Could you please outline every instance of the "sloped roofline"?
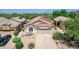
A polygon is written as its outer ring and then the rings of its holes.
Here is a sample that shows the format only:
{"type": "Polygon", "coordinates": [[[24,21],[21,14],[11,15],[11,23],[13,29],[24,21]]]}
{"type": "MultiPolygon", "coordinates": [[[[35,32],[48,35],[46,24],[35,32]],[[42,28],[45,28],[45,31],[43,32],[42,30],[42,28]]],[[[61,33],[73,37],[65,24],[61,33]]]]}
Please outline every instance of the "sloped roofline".
{"type": "Polygon", "coordinates": [[[52,21],[49,19],[47,19],[41,16],[37,16],[39,17],[36,17],[29,21],[26,25],[32,24],[36,22],[41,21],[48,24],[52,24],[52,21]]]}

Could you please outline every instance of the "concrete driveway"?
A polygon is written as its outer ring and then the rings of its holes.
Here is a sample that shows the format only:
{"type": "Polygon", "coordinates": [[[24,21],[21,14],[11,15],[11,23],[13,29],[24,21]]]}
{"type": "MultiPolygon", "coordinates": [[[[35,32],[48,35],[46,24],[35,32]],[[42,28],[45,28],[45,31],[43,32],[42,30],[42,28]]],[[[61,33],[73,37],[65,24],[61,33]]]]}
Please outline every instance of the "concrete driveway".
{"type": "Polygon", "coordinates": [[[36,49],[53,49],[57,48],[55,43],[53,39],[52,41],[52,35],[50,34],[37,34],[36,37],[36,49]]]}

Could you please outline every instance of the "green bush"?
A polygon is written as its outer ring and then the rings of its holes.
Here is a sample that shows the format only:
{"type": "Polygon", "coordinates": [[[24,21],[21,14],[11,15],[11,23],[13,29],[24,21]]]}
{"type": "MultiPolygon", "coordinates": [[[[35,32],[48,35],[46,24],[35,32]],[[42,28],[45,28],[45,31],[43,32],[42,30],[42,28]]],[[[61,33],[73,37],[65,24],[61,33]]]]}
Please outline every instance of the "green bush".
{"type": "Polygon", "coordinates": [[[29,45],[28,43],[28,47],[29,49],[33,49],[35,46],[35,44],[34,43],[30,43],[29,45]]]}
{"type": "Polygon", "coordinates": [[[15,45],[17,50],[18,49],[19,49],[23,48],[23,43],[21,42],[17,42],[15,45]]]}
{"type": "Polygon", "coordinates": [[[53,38],[56,40],[62,40],[63,38],[63,34],[62,34],[58,32],[57,32],[53,34],[53,38]]]}
{"type": "Polygon", "coordinates": [[[14,43],[20,42],[22,40],[18,37],[15,37],[13,40],[14,43]]]}

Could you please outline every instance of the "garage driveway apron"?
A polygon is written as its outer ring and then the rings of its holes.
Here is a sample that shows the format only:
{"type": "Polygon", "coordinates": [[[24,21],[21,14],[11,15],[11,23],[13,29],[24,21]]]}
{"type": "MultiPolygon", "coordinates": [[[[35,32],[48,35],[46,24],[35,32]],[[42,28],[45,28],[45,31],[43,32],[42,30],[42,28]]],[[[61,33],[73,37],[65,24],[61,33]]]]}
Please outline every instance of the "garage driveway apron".
{"type": "Polygon", "coordinates": [[[36,37],[36,47],[34,48],[39,49],[55,49],[56,47],[55,43],[52,38],[52,35],[50,34],[37,34],[36,37]]]}

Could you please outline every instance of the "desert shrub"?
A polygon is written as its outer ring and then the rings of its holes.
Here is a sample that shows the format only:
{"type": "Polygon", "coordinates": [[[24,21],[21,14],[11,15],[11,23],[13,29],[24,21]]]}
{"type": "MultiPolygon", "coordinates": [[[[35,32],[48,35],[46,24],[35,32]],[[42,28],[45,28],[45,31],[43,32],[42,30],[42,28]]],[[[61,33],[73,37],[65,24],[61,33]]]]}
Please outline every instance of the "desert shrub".
{"type": "Polygon", "coordinates": [[[21,42],[17,42],[15,45],[16,49],[20,49],[23,48],[23,43],[21,42]]]}
{"type": "Polygon", "coordinates": [[[18,37],[14,37],[13,42],[16,43],[21,41],[22,40],[18,37]]]}
{"type": "Polygon", "coordinates": [[[63,38],[63,34],[58,32],[57,32],[53,34],[53,38],[56,40],[62,40],[63,38]]]}
{"type": "Polygon", "coordinates": [[[35,46],[35,44],[33,43],[29,43],[28,46],[29,49],[33,49],[35,46]]]}

